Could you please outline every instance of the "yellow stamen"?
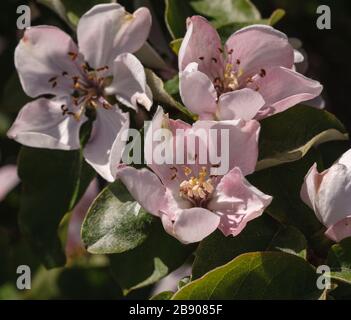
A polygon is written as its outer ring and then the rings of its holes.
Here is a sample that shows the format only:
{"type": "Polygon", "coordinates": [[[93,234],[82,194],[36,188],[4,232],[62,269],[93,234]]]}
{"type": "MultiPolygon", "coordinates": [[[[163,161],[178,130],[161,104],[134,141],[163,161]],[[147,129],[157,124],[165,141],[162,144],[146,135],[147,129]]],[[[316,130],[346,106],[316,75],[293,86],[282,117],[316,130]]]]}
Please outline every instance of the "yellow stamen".
{"type": "MultiPolygon", "coordinates": [[[[207,175],[207,171],[206,167],[202,167],[197,177],[192,176],[189,180],[185,180],[181,182],[179,188],[180,192],[180,196],[189,200],[196,203],[198,202],[202,202],[203,200],[207,200],[214,190],[211,179],[206,179],[207,175]]],[[[187,177],[191,173],[191,169],[187,167],[184,167],[184,172],[187,177]]]]}

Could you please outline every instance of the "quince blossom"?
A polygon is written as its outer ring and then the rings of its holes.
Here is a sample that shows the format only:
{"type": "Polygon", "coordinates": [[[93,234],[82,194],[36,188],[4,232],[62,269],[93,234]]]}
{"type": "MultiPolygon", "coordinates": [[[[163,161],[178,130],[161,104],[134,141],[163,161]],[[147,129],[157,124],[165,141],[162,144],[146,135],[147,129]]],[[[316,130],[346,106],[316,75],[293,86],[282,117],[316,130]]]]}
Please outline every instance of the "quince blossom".
{"type": "MultiPolygon", "coordinates": [[[[259,217],[270,203],[273,198],[264,194],[249,183],[244,176],[253,172],[257,161],[258,149],[257,143],[260,126],[258,122],[254,120],[249,121],[237,120],[219,122],[215,121],[198,121],[192,126],[180,120],[169,119],[160,108],[152,120],[152,129],[147,130],[146,139],[160,128],[167,128],[172,134],[168,148],[175,148],[185,146],[187,156],[181,165],[177,162],[174,154],[172,164],[160,164],[149,160],[153,157],[145,152],[149,168],[137,169],[129,166],[121,165],[117,172],[117,176],[125,185],[135,200],[147,211],[160,218],[166,231],[184,243],[199,242],[218,228],[227,236],[239,234],[250,220],[259,217]],[[213,129],[219,130],[224,129],[229,131],[229,155],[230,171],[223,175],[212,175],[211,170],[216,165],[206,164],[200,164],[193,149],[187,149],[187,142],[174,139],[178,128],[186,131],[186,137],[196,134],[198,129],[208,130],[213,129]],[[188,159],[195,159],[195,161],[188,161],[188,159]]],[[[151,149],[153,150],[158,146],[157,142],[151,149]]]]}
{"type": "Polygon", "coordinates": [[[347,237],[351,236],[351,149],[345,153],[328,169],[320,173],[318,172],[316,163],[313,165],[307,174],[301,190],[301,198],[315,213],[320,222],[324,224],[327,228],[325,235],[334,241],[338,242],[347,237]]]}
{"type": "Polygon", "coordinates": [[[140,8],[132,14],[127,13],[123,7],[118,4],[105,4],[95,6],[81,17],[77,29],[78,47],[65,32],[53,26],[39,26],[28,28],[15,51],[15,64],[24,90],[28,96],[33,97],[52,94],[53,98],[40,97],[24,106],[8,133],[9,137],[27,146],[52,149],[71,150],[80,149],[79,132],[89,113],[95,118],[90,138],[84,149],[84,158],[103,177],[110,182],[114,180],[111,171],[111,154],[118,158],[125,143],[120,140],[121,132],[129,127],[129,114],[121,111],[115,101],[113,96],[125,105],[136,110],[139,104],[150,110],[152,103],[150,90],[147,85],[143,66],[132,53],[140,49],[147,39],[151,25],[151,16],[148,9],[140,8]]]}
{"type": "Polygon", "coordinates": [[[253,25],[242,29],[234,33],[223,46],[217,32],[206,19],[200,16],[193,16],[187,20],[187,31],[179,51],[180,93],[185,106],[200,116],[200,119],[214,119],[221,120],[242,119],[247,120],[255,118],[259,119],[287,109],[303,101],[312,99],[320,95],[322,88],[319,82],[310,79],[294,71],[294,54],[296,59],[300,59],[290,44],[286,35],[269,26],[261,25],[253,25]]]}

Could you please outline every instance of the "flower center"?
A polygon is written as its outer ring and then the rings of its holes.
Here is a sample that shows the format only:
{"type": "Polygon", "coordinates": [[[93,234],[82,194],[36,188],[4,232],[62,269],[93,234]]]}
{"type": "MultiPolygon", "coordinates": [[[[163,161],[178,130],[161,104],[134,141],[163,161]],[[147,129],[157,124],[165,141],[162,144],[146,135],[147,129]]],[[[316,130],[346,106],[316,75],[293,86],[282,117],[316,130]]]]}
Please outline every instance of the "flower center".
{"type": "Polygon", "coordinates": [[[239,79],[243,72],[239,67],[238,71],[234,71],[234,67],[232,63],[227,63],[224,69],[224,72],[222,77],[216,77],[214,80],[214,86],[217,92],[218,97],[222,94],[233,91],[238,89],[240,85],[239,83],[239,79]]]}
{"type": "MultiPolygon", "coordinates": [[[[95,109],[101,106],[106,109],[111,109],[112,105],[108,101],[104,93],[104,88],[108,85],[111,80],[103,74],[108,70],[108,66],[104,66],[96,69],[91,68],[87,62],[85,62],[79,67],[80,71],[79,75],[75,75],[71,76],[65,71],[62,72],[61,77],[63,77],[67,80],[72,81],[71,85],[73,90],[70,95],[71,101],[70,106],[62,105],[61,108],[64,115],[72,115],[78,122],[87,109],[95,109]]],[[[55,76],[48,80],[50,82],[53,88],[57,86],[60,76],[55,76]]],[[[78,54],[73,52],[69,52],[68,55],[73,61],[77,59],[78,54]]]]}
{"type": "MultiPolygon", "coordinates": [[[[207,172],[206,167],[202,167],[197,177],[191,176],[190,179],[182,181],[179,186],[180,196],[190,201],[194,204],[198,206],[203,206],[205,202],[209,199],[214,190],[211,178],[207,178],[207,172]]],[[[191,168],[185,167],[184,170],[184,174],[187,176],[191,175],[191,168]]]]}

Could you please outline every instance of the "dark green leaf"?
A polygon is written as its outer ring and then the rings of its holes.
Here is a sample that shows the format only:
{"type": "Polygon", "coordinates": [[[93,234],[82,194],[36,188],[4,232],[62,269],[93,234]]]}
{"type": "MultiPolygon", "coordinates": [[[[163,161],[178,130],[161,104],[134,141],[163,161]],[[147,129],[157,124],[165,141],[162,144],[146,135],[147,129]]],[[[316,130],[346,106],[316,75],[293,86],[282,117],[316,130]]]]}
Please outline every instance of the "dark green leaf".
{"type": "Polygon", "coordinates": [[[239,256],[224,266],[216,268],[205,275],[203,277],[192,282],[181,289],[174,295],[172,299],[177,300],[197,300],[201,299],[205,300],[238,299],[300,299],[314,297],[319,297],[321,292],[317,290],[316,283],[317,276],[315,270],[308,262],[297,256],[281,252],[257,252],[255,253],[247,253],[239,256]]]}
{"type": "Polygon", "coordinates": [[[21,85],[19,78],[15,71],[8,80],[6,84],[2,93],[2,97],[0,103],[0,110],[7,112],[13,112],[13,113],[17,112],[27,103],[31,100],[24,92],[21,85]]]}
{"type": "Polygon", "coordinates": [[[195,11],[205,16],[213,18],[213,22],[216,27],[219,27],[231,23],[236,23],[252,21],[256,21],[261,19],[261,15],[255,6],[248,0],[202,0],[190,2],[195,11]]]}
{"type": "Polygon", "coordinates": [[[278,9],[273,12],[269,18],[265,19],[254,20],[250,20],[242,22],[234,22],[220,26],[217,30],[221,38],[225,41],[235,32],[242,28],[255,24],[260,24],[273,26],[283,18],[285,14],[285,11],[281,9],[278,9]]]}
{"type": "Polygon", "coordinates": [[[38,2],[44,4],[55,12],[73,29],[75,29],[81,16],[95,5],[103,3],[110,3],[114,1],[108,0],[87,0],[83,1],[61,0],[38,0],[38,2]]]}
{"type": "Polygon", "coordinates": [[[328,255],[327,262],[326,264],[331,268],[331,277],[346,283],[351,284],[351,238],[348,238],[341,241],[340,243],[333,245],[328,255]]]}
{"type": "Polygon", "coordinates": [[[179,78],[178,74],[171,79],[165,82],[164,87],[167,92],[171,95],[175,95],[179,93],[179,78]]]}
{"type": "Polygon", "coordinates": [[[158,218],[153,224],[148,238],[139,246],[133,250],[122,253],[109,256],[110,258],[112,271],[117,281],[124,291],[125,294],[133,290],[153,284],[184,263],[194,249],[194,245],[183,245],[177,240],[166,233],[162,225],[158,218]]]}
{"type": "Polygon", "coordinates": [[[22,147],[19,157],[18,169],[23,185],[23,190],[21,198],[21,208],[19,214],[19,223],[23,234],[27,237],[35,252],[47,267],[56,267],[65,263],[65,258],[58,234],[58,227],[64,215],[72,209],[90,182],[94,174],[90,168],[82,159],[80,151],[63,151],[39,149],[26,147],[22,147]]]}
{"type": "Polygon", "coordinates": [[[146,76],[147,80],[147,84],[148,84],[153,94],[154,103],[158,104],[179,110],[181,112],[185,115],[194,120],[195,115],[191,113],[188,109],[174,99],[166,90],[163,82],[155,73],[148,69],[145,69],[146,76]]]}
{"type": "Polygon", "coordinates": [[[286,226],[288,227],[283,226],[275,235],[272,240],[269,246],[268,245],[268,250],[274,250],[281,251],[299,256],[302,258],[306,259],[307,253],[307,242],[303,234],[296,228],[291,226],[286,226]]]}
{"type": "Polygon", "coordinates": [[[248,223],[245,229],[236,237],[226,237],[218,230],[203,240],[199,245],[195,253],[195,258],[192,271],[192,276],[195,280],[209,271],[230,261],[237,256],[243,253],[258,251],[263,251],[267,249],[280,226],[271,217],[264,215],[263,216],[248,223]]]}
{"type": "Polygon", "coordinates": [[[257,170],[263,169],[284,163],[295,161],[302,158],[308,151],[311,147],[328,141],[337,140],[348,140],[348,135],[343,125],[335,116],[328,112],[307,106],[299,105],[267,118],[261,121],[261,130],[259,144],[259,161],[257,165],[257,170]]]}
{"type": "Polygon", "coordinates": [[[131,196],[123,184],[118,180],[104,189],[92,205],[83,223],[82,230],[82,238],[85,245],[90,253],[99,254],[104,254],[119,253],[133,249],[145,241],[150,231],[150,227],[153,220],[152,216],[144,211],[141,207],[131,196]]]}
{"type": "Polygon", "coordinates": [[[194,12],[190,5],[189,0],[165,0],[166,5],[165,14],[165,21],[168,29],[173,39],[181,38],[185,35],[186,29],[186,19],[194,14],[194,12]]]}

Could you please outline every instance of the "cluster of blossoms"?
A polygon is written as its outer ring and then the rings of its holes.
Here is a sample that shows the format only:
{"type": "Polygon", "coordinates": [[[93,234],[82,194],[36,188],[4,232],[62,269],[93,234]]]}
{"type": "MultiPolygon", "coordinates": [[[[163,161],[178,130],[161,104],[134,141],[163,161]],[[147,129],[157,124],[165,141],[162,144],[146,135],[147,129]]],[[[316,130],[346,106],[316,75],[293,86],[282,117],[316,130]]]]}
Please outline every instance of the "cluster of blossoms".
{"type": "MultiPolygon", "coordinates": [[[[183,104],[200,118],[193,124],[170,119],[160,106],[153,117],[151,129],[145,132],[146,137],[162,127],[170,132],[165,151],[183,148],[186,159],[180,163],[173,156],[173,163],[155,163],[149,151],[159,147],[161,142],[154,142],[144,150],[148,168],[138,169],[120,163],[126,142],[121,138],[129,126],[130,113],[121,110],[121,105],[137,111],[142,108],[149,112],[153,104],[152,93],[147,84],[143,65],[133,54],[145,45],[151,26],[151,15],[147,8],[140,8],[131,15],[119,4],[103,4],[94,7],[80,18],[77,30],[78,45],[64,32],[54,27],[40,26],[27,29],[15,52],[15,63],[23,88],[27,95],[37,99],[24,106],[8,133],[9,137],[27,146],[52,149],[73,150],[81,148],[80,129],[86,121],[94,121],[91,133],[83,152],[86,161],[107,181],[121,180],[135,199],[145,210],[161,219],[166,231],[184,243],[198,242],[218,228],[227,236],[239,234],[249,221],[261,215],[273,199],[248,183],[245,176],[254,172],[258,156],[259,120],[321,95],[322,87],[320,83],[297,73],[293,64],[301,61],[285,35],[269,26],[255,25],[236,31],[223,45],[217,32],[205,18],[196,15],[187,20],[187,31],[179,51],[179,88],[183,104]],[[197,133],[198,128],[207,131],[211,129],[227,129],[229,147],[228,172],[224,174],[213,174],[216,163],[200,163],[197,149],[188,148],[185,139],[175,139],[178,128],[187,130],[187,138],[202,139],[197,133]]],[[[328,228],[327,235],[337,240],[351,232],[351,228],[344,229],[350,218],[346,193],[350,193],[348,183],[350,157],[347,153],[331,169],[319,174],[314,166],[307,175],[302,194],[304,201],[314,209],[318,217],[328,228]],[[327,185],[331,183],[341,186],[332,190],[327,185]]],[[[218,146],[222,137],[216,136],[218,146]]]]}

